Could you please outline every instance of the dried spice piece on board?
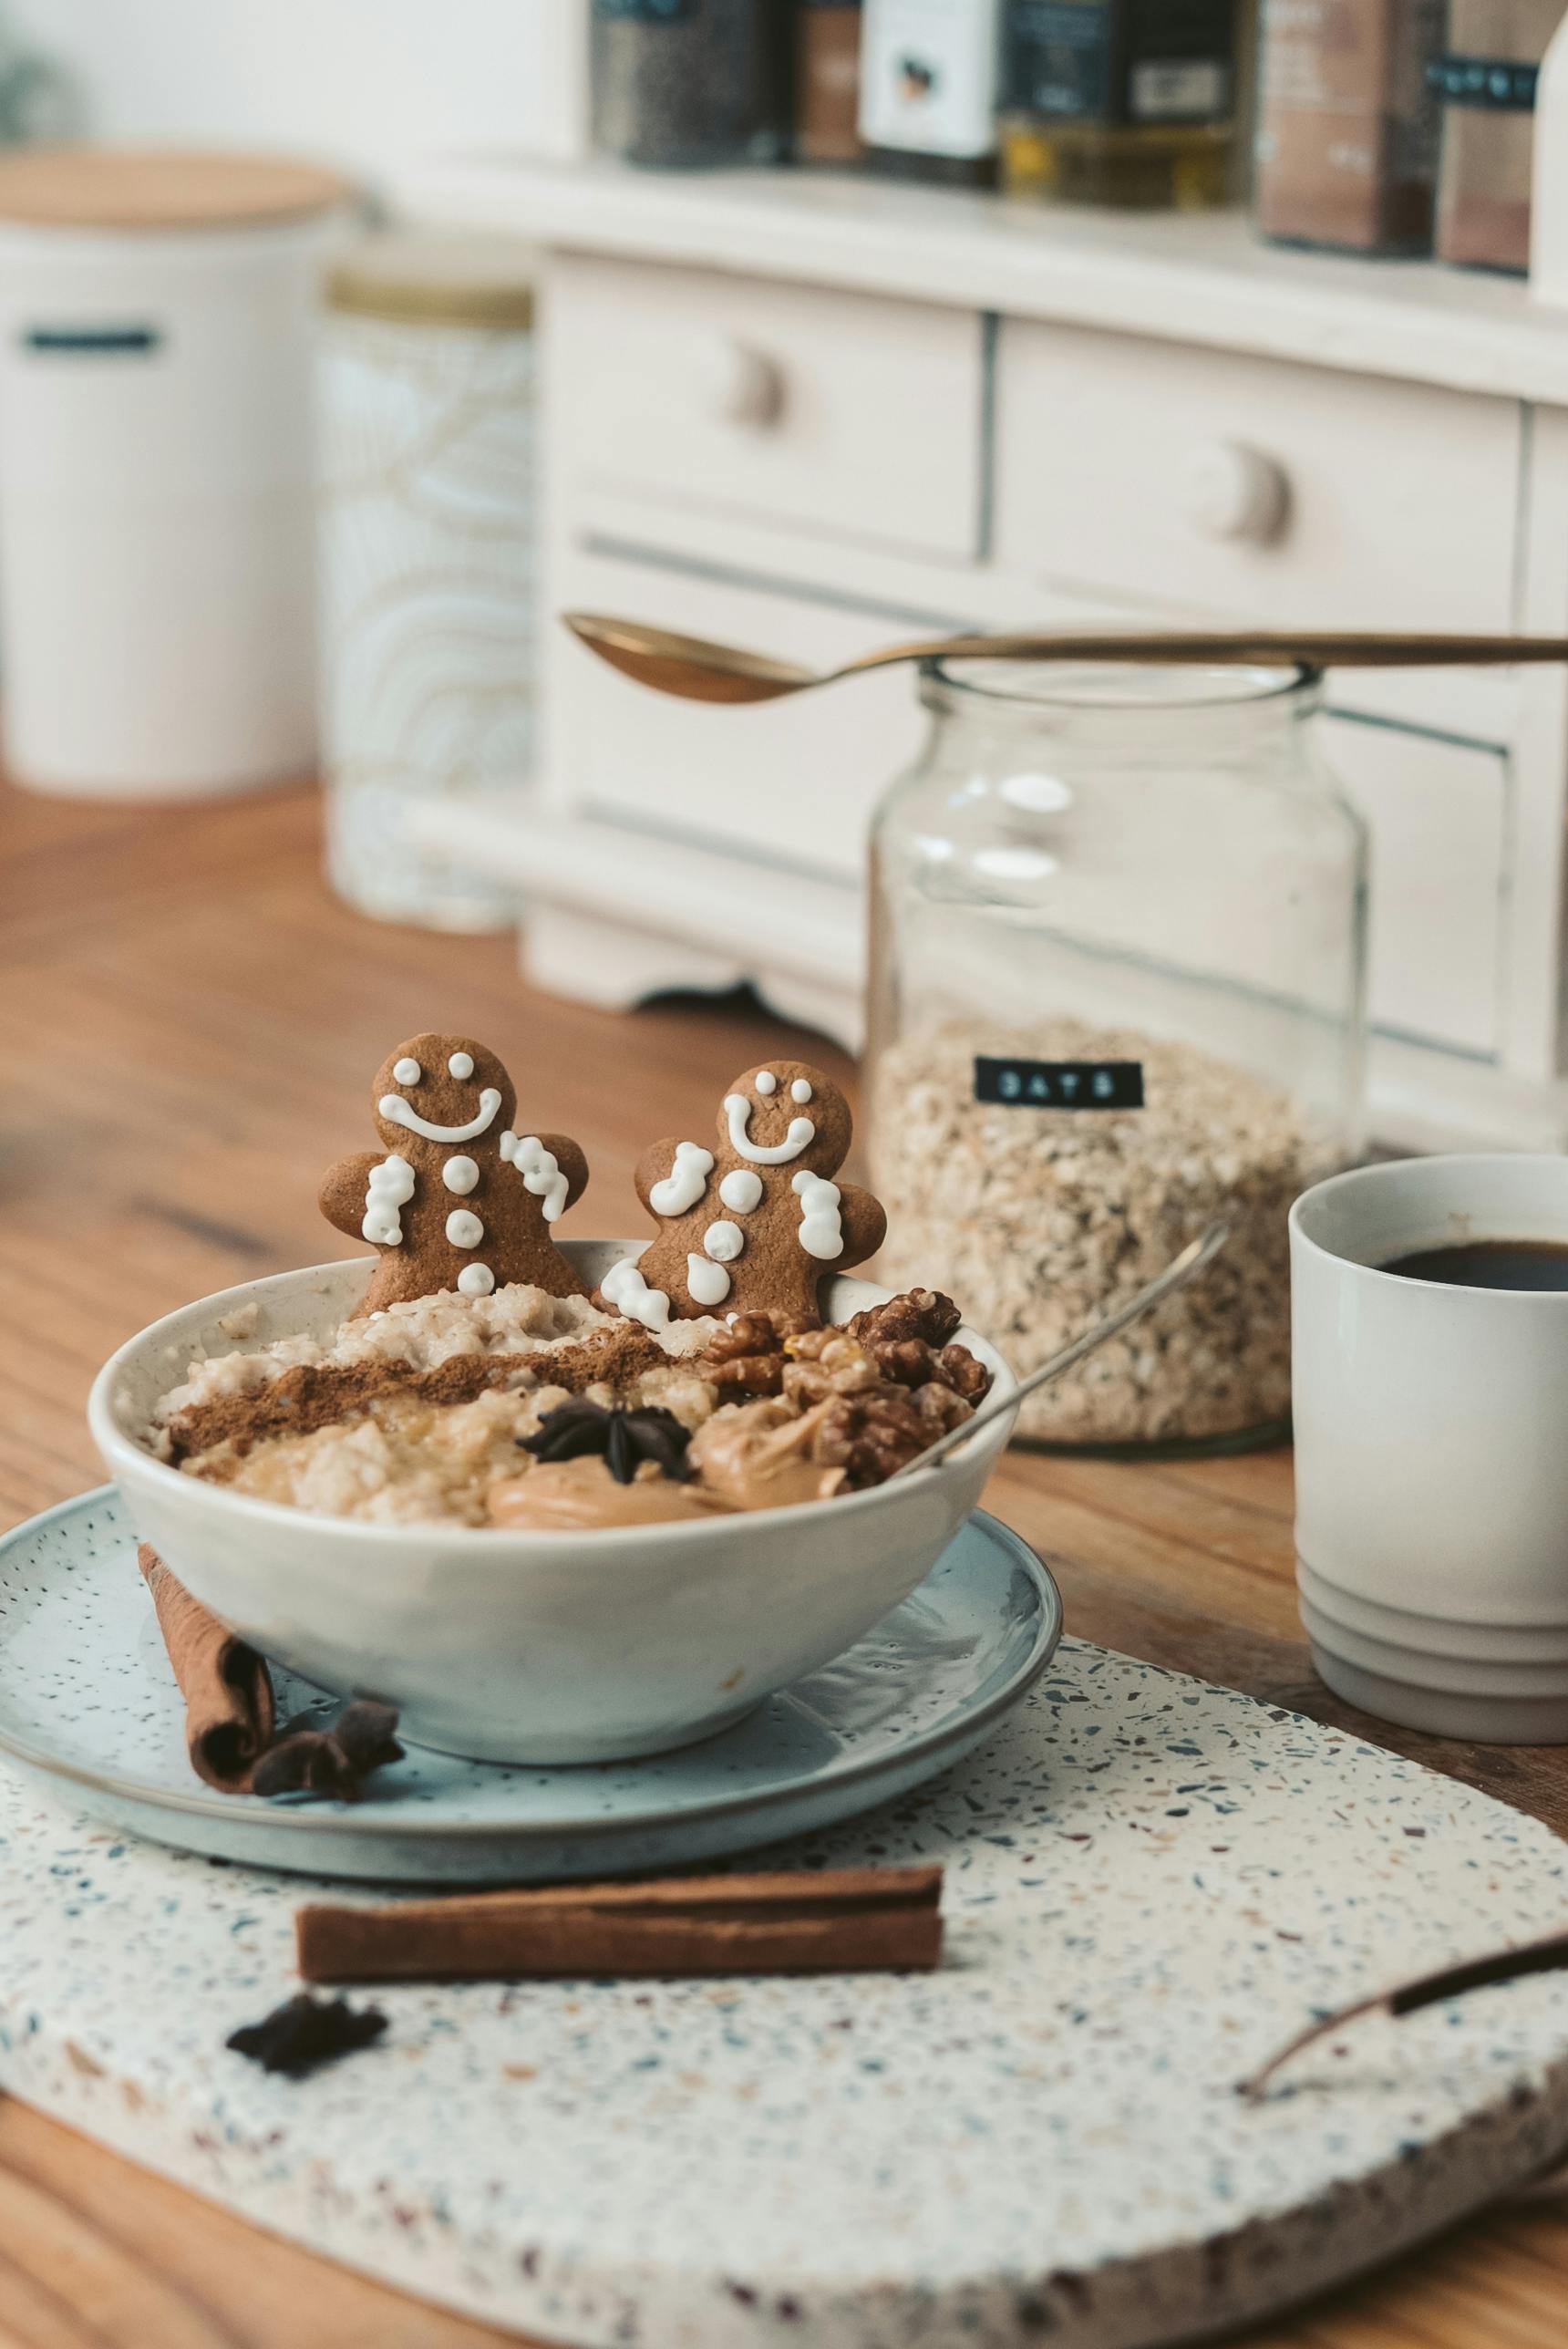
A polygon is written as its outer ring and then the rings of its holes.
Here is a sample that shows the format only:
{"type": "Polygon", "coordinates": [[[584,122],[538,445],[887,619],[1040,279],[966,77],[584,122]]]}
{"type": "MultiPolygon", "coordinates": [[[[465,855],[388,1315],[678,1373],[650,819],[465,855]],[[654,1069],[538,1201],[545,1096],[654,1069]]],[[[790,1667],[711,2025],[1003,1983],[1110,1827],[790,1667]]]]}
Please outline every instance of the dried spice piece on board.
{"type": "Polygon", "coordinates": [[[362,1797],[365,1779],[378,1768],[400,1759],[404,1751],[395,1735],[398,1716],[393,1708],[370,1699],[353,1702],[326,1729],[316,1727],[304,1719],[287,1724],[278,1743],[257,1763],[251,1790],[265,1798],[303,1792],[352,1802],[362,1797]]]}
{"type": "Polygon", "coordinates": [[[149,1544],[139,1545],[138,1563],[154,1602],[160,1632],[186,1707],[186,1743],[191,1766],[204,1782],[221,1791],[242,1792],[249,1788],[254,1765],[272,1740],[274,1718],[273,1691],[265,1660],[192,1598],[149,1544]]]}
{"type": "Polygon", "coordinates": [[[326,2062],[367,2046],[381,2036],[387,2026],[387,2017],[377,2008],[354,2009],[342,1998],[326,2002],[303,1992],[274,2009],[261,2023],[236,2029],[225,2041],[226,2047],[258,2063],[264,2070],[298,2077],[326,2062]]]}
{"type": "Polygon", "coordinates": [[[542,1888],[404,1901],[387,1909],[309,1904],[296,1912],[296,1951],[300,1974],[313,1982],[494,1978],[702,1976],[920,1970],[936,1967],[943,1949],[942,1868],[930,1867],[808,1870],[542,1888]]]}

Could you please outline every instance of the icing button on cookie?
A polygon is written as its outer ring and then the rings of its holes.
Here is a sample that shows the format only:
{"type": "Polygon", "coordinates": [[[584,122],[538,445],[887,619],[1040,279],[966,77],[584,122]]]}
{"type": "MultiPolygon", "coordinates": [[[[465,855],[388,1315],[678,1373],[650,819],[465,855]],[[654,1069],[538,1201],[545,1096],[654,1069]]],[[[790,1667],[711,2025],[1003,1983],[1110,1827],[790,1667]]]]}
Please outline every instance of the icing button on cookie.
{"type": "Polygon", "coordinates": [[[471,1297],[484,1296],[492,1292],[496,1285],[494,1273],[483,1263],[475,1263],[464,1267],[458,1278],[457,1286],[460,1293],[471,1297]]]}
{"type": "Polygon", "coordinates": [[[445,1189],[454,1194],[465,1195],[472,1192],[480,1181],[480,1168],[471,1157],[459,1154],[447,1160],[442,1168],[442,1179],[445,1189]]]}
{"type": "Polygon", "coordinates": [[[686,1286],[691,1298],[701,1306],[709,1308],[721,1304],[730,1292],[731,1283],[730,1277],[721,1265],[694,1253],[687,1256],[686,1286]]]}
{"type": "Polygon", "coordinates": [[[467,1209],[452,1210],[446,1219],[445,1230],[448,1240],[455,1247],[468,1249],[478,1246],[484,1237],[484,1225],[477,1215],[467,1209]]]}
{"type": "Polygon", "coordinates": [[[749,1168],[734,1169],[725,1175],[719,1186],[719,1195],[723,1204],[736,1213],[748,1213],[756,1208],[762,1196],[763,1186],[760,1176],[749,1168]]]}

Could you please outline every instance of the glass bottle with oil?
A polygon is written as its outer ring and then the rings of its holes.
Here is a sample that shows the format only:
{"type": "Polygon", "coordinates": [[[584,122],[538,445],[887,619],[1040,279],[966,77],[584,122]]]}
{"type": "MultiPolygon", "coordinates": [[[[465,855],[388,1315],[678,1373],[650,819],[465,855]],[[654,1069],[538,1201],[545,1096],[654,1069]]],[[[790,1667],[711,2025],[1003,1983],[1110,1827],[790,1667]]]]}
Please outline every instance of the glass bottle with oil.
{"type": "Polygon", "coordinates": [[[999,145],[1002,183],[1008,192],[1046,200],[1132,208],[1203,209],[1233,200],[1236,166],[1237,0],[1008,0],[1004,28],[999,145]]]}

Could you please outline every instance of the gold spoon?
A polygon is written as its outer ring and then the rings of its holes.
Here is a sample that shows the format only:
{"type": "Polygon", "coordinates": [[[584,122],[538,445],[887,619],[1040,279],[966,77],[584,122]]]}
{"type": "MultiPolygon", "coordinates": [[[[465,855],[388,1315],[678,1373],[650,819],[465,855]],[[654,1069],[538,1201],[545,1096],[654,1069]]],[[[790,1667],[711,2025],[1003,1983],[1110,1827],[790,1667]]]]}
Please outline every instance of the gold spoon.
{"type": "Polygon", "coordinates": [[[887,1484],[927,1468],[959,1447],[986,1425],[1013,1412],[1025,1398],[1058,1377],[1200,1274],[1225,1245],[1230,1232],[1222,1221],[1215,1221],[1179,1253],[1165,1268],[1119,1309],[1100,1320],[1022,1380],[1009,1392],[992,1398],[968,1418],[884,1479],[887,1484]]]}
{"type": "Polygon", "coordinates": [[[1568,637],[1406,634],[1296,630],[1079,630],[1026,634],[970,635],[903,642],[861,657],[832,670],[818,671],[748,650],[628,619],[583,612],[567,612],[562,620],[581,642],[622,673],[652,688],[686,699],[727,705],[766,702],[882,667],[906,662],[969,659],[1217,665],[1396,667],[1568,661],[1568,637]]]}

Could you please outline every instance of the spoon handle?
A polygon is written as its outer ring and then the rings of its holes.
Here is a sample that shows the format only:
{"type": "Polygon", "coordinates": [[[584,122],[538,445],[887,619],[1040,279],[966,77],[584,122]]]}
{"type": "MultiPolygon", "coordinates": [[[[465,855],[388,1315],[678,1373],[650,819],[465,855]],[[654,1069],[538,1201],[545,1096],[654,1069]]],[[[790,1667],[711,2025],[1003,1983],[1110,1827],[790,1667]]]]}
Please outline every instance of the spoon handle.
{"type": "Polygon", "coordinates": [[[1007,1394],[995,1398],[886,1478],[887,1484],[934,1464],[989,1424],[1015,1410],[1026,1397],[1057,1378],[1197,1276],[1216,1256],[1228,1239],[1228,1226],[1216,1220],[1181,1251],[1166,1268],[1118,1310],[1103,1319],[1025,1378],[1007,1394]]]}
{"type": "Polygon", "coordinates": [[[1179,664],[1240,663],[1267,666],[1295,663],[1312,667],[1465,666],[1568,661],[1568,637],[1308,630],[1129,630],[1103,629],[965,636],[905,642],[866,654],[833,674],[841,678],[896,663],[938,659],[1063,660],[1179,664]]]}

